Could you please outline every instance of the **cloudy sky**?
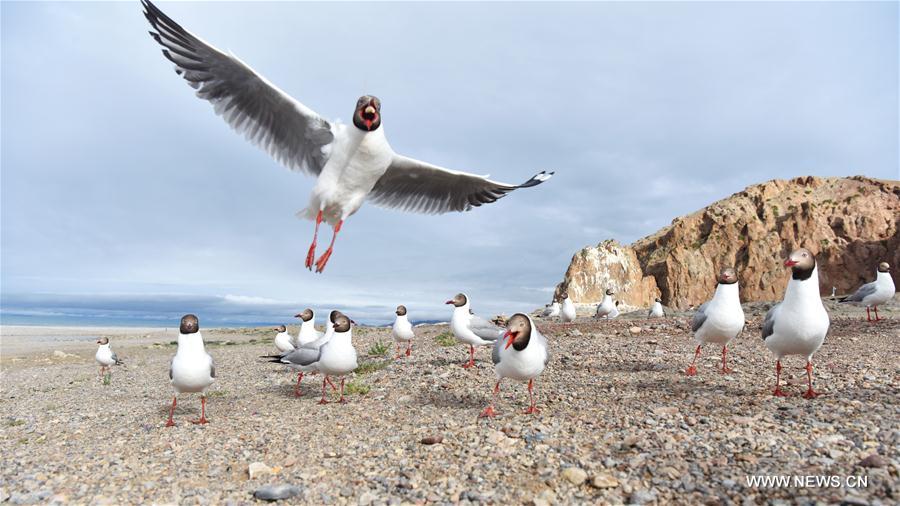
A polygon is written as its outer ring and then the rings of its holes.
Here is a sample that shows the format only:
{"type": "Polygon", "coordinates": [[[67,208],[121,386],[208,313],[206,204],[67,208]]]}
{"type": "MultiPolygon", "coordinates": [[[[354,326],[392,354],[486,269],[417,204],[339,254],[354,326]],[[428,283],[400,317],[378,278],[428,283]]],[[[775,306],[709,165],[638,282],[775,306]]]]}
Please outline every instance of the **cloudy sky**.
{"type": "Polygon", "coordinates": [[[393,305],[406,303],[415,319],[446,317],[445,299],[464,289],[479,313],[526,311],[546,302],[576,250],[610,237],[627,243],[657,230],[673,219],[760,181],[803,175],[864,175],[898,179],[898,3],[575,3],[571,4],[455,3],[160,3],[162,9],[196,35],[240,57],[268,79],[327,118],[348,121],[357,96],[369,92],[383,99],[383,128],[396,151],[448,167],[519,183],[543,168],[557,171],[552,181],[468,213],[437,216],[410,215],[366,205],[346,223],[326,272],[319,276],[302,269],[314,225],[293,215],[304,208],[314,180],[284,169],[232,131],[175,73],[152,39],[138,3],[2,3],[2,297],[4,317],[93,314],[168,319],[189,311],[205,312],[216,322],[277,321],[293,307],[344,308],[364,322],[388,318],[393,305]]]}

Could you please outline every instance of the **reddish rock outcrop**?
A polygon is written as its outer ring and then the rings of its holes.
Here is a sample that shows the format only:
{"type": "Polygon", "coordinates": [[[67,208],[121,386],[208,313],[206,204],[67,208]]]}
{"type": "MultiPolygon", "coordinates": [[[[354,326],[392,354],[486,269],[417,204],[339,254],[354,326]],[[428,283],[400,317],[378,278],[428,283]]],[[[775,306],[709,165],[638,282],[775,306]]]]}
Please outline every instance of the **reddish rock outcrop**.
{"type": "Polygon", "coordinates": [[[608,286],[617,289],[619,300],[630,306],[646,307],[660,294],[666,306],[682,309],[705,302],[714,290],[716,273],[721,265],[733,265],[738,270],[742,301],[776,300],[782,296],[788,279],[782,263],[788,252],[802,244],[817,254],[822,294],[830,294],[833,285],[839,293],[845,293],[874,278],[875,267],[880,260],[891,263],[895,284],[900,282],[900,182],[862,177],[824,178],[810,176],[788,180],[775,180],[752,186],[690,215],[677,218],[669,226],[628,246],[607,240],[576,253],[556,293],[566,288],[575,303],[597,303],[608,286]]]}

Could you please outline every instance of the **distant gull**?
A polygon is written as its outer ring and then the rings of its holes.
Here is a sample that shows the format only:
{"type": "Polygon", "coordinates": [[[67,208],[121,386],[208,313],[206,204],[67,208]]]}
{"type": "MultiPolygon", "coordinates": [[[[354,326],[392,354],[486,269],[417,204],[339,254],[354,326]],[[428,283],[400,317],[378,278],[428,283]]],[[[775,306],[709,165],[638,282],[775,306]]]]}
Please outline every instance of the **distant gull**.
{"type": "Polygon", "coordinates": [[[701,305],[694,315],[691,326],[697,345],[693,360],[684,374],[692,376],[697,374],[696,361],[704,344],[722,344],[722,359],[720,372],[724,374],[732,371],[727,366],[727,345],[743,330],[745,323],[744,313],[740,301],[738,280],[735,270],[729,266],[721,270],[717,278],[717,286],[712,299],[701,305]]]}
{"type": "Polygon", "coordinates": [[[606,317],[607,318],[613,313],[616,308],[615,304],[612,297],[616,292],[611,288],[606,290],[604,297],[601,302],[598,306],[595,313],[595,317],[598,318],[606,317]]]}
{"type": "Polygon", "coordinates": [[[409,357],[411,355],[412,339],[415,337],[413,328],[407,316],[407,308],[403,305],[399,305],[395,310],[396,317],[392,327],[392,335],[397,344],[397,354],[395,358],[401,358],[401,343],[405,343],[406,347],[405,356],[409,357]]]}
{"type": "Polygon", "coordinates": [[[274,339],[274,344],[277,350],[281,353],[285,353],[293,350],[295,347],[293,343],[293,337],[288,333],[285,325],[281,325],[278,327],[273,328],[277,333],[274,339]]]}
{"type": "Polygon", "coordinates": [[[773,396],[788,396],[780,388],[781,359],[787,355],[801,355],[806,357],[806,369],[809,388],[803,397],[810,399],[819,395],[812,389],[812,355],[822,346],[830,325],[830,318],[821,301],[816,261],[814,255],[804,247],[793,251],[784,263],[784,267],[791,267],[792,276],[788,283],[783,300],[770,309],[766,315],[762,328],[762,337],[768,349],[776,355],[776,384],[773,396]]]}
{"type": "Polygon", "coordinates": [[[542,317],[549,318],[554,318],[560,316],[560,303],[555,300],[550,304],[548,304],[542,314],[542,317]]]}
{"type": "Polygon", "coordinates": [[[121,365],[123,362],[117,357],[116,353],[112,351],[111,346],[107,337],[101,337],[97,342],[98,348],[95,354],[95,360],[100,366],[99,375],[102,379],[105,374],[110,374],[110,366],[115,365],[121,365]]]}
{"type": "Polygon", "coordinates": [[[571,322],[575,320],[577,316],[576,309],[574,305],[569,297],[567,292],[563,292],[559,295],[561,300],[560,317],[561,321],[566,323],[571,322]]]}
{"type": "Polygon", "coordinates": [[[506,330],[502,338],[495,343],[492,354],[492,360],[494,364],[497,381],[494,388],[491,404],[483,410],[479,417],[493,417],[497,414],[494,408],[496,398],[500,391],[500,383],[504,377],[521,381],[528,381],[529,407],[525,410],[525,414],[535,414],[540,412],[535,403],[533,393],[533,381],[544,369],[549,359],[547,341],[539,331],[530,317],[521,313],[517,313],[511,317],[507,323],[506,330]]]}
{"type": "MultiPolygon", "coordinates": [[[[307,318],[301,326],[301,330],[298,337],[302,337],[304,342],[291,351],[277,355],[263,356],[275,363],[280,363],[298,372],[297,381],[294,390],[295,397],[300,397],[302,380],[305,373],[314,373],[318,371],[318,362],[321,357],[321,349],[334,335],[334,322],[340,313],[339,311],[331,311],[329,321],[326,325],[326,332],[314,340],[308,342],[308,338],[319,334],[312,326],[315,317],[311,309],[307,309],[296,316],[302,319],[307,318]],[[308,331],[304,332],[303,326],[307,326],[308,331]]],[[[330,380],[325,378],[326,382],[330,380]]]]}
{"type": "Polygon", "coordinates": [[[470,346],[470,356],[469,361],[462,365],[465,369],[474,366],[474,345],[482,346],[494,344],[500,336],[502,329],[491,322],[474,314],[471,310],[468,295],[459,292],[453,299],[446,301],[446,304],[452,304],[454,308],[450,324],[451,329],[457,340],[470,346]]]}
{"type": "Polygon", "coordinates": [[[212,357],[206,352],[202,336],[199,329],[199,320],[195,315],[189,314],[182,317],[179,331],[177,351],[171,362],[169,372],[169,379],[176,392],[170,411],[166,426],[170,427],[175,425],[173,417],[176,406],[178,393],[201,393],[201,415],[199,419],[191,421],[196,424],[205,424],[209,421],[205,418],[206,390],[213,382],[216,376],[215,365],[212,357]]]}
{"type": "Polygon", "coordinates": [[[890,273],[890,265],[886,262],[881,262],[877,269],[875,281],[862,285],[856,292],[849,296],[842,298],[840,302],[853,304],[866,307],[867,313],[867,321],[873,321],[870,312],[870,308],[874,308],[875,316],[874,321],[880,321],[881,319],[878,314],[878,305],[883,305],[892,299],[895,293],[895,285],[890,273]]]}
{"type": "MultiPolygon", "coordinates": [[[[175,64],[176,70],[197,92],[198,97],[209,101],[217,114],[249,141],[263,148],[280,163],[293,170],[317,177],[308,207],[297,214],[315,220],[315,233],[304,265],[322,273],[332,253],[335,239],[345,220],[359,209],[367,198],[377,205],[406,211],[433,214],[468,210],[497,200],[516,189],[536,186],[550,178],[554,173],[542,171],[520,185],[496,182],[483,176],[450,170],[394,153],[381,127],[381,100],[366,94],[357,100],[352,118],[353,128],[339,122],[331,123],[275,86],[235,56],[221,51],[185,30],[148,0],[142,0],[146,18],[156,31],[149,34],[163,47],[163,55],[175,64]],[[317,230],[323,220],[333,225],[334,233],[328,249],[315,262],[317,230]]],[[[433,105],[439,110],[452,109],[452,105],[441,99],[433,105]]]]}
{"type": "Polygon", "coordinates": [[[650,310],[648,312],[648,318],[657,318],[666,317],[661,303],[661,298],[657,297],[654,302],[651,306],[650,310]]]}

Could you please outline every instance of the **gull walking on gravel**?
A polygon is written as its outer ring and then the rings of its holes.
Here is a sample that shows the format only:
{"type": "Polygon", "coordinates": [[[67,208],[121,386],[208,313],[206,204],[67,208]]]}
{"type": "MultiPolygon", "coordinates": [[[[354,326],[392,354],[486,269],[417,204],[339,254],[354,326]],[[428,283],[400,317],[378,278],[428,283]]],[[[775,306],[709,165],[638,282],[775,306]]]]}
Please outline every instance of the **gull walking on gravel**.
{"type": "Polygon", "coordinates": [[[273,328],[277,333],[274,339],[274,344],[279,353],[286,353],[296,349],[293,343],[294,339],[288,332],[285,325],[281,325],[278,327],[273,328]]]}
{"type": "Polygon", "coordinates": [[[397,346],[397,354],[395,358],[402,358],[401,349],[401,344],[405,342],[406,346],[405,356],[408,357],[411,355],[411,340],[415,337],[413,327],[407,316],[407,308],[403,305],[399,305],[395,310],[396,317],[392,327],[392,334],[397,346]]]}
{"type": "Polygon", "coordinates": [[[609,318],[612,313],[617,309],[612,297],[615,292],[612,288],[606,290],[605,294],[603,299],[596,309],[595,318],[609,318]]]}
{"type": "Polygon", "coordinates": [[[846,303],[850,303],[860,306],[865,306],[867,311],[867,321],[880,321],[881,319],[878,314],[878,305],[883,305],[892,299],[895,293],[895,285],[890,273],[890,265],[886,262],[881,262],[877,268],[875,281],[862,285],[856,292],[849,296],[842,298],[839,302],[846,303]],[[874,309],[875,319],[871,319],[870,308],[874,309]]]}
{"type": "Polygon", "coordinates": [[[567,292],[562,292],[560,295],[561,303],[560,314],[560,318],[562,322],[566,323],[575,321],[577,316],[576,309],[574,305],[569,297],[567,292]]]}
{"type": "Polygon", "coordinates": [[[665,313],[662,306],[661,302],[661,298],[657,297],[648,312],[648,318],[660,318],[665,317],[665,313]]]}
{"type": "Polygon", "coordinates": [[[546,306],[541,316],[547,318],[554,318],[560,316],[560,303],[554,300],[552,303],[546,306]]]}
{"type": "Polygon", "coordinates": [[[173,417],[177,402],[177,395],[183,393],[201,393],[201,415],[199,419],[191,421],[196,424],[205,424],[209,421],[205,418],[206,390],[214,382],[216,375],[215,365],[212,357],[206,352],[200,331],[198,318],[192,314],[187,314],[181,320],[177,351],[171,362],[169,372],[169,379],[176,392],[170,411],[166,426],[170,427],[175,425],[173,417]]]}
{"type": "MultiPolygon", "coordinates": [[[[318,362],[321,356],[321,348],[330,341],[334,334],[334,323],[340,312],[335,310],[330,313],[329,322],[326,326],[326,332],[313,341],[307,341],[311,336],[319,334],[312,326],[314,315],[311,309],[307,309],[297,315],[300,319],[307,318],[301,327],[301,332],[297,335],[306,341],[291,351],[277,355],[271,355],[261,357],[270,359],[270,362],[283,364],[299,373],[294,390],[295,397],[301,397],[301,384],[305,373],[313,374],[318,371],[318,362]],[[303,325],[307,326],[307,332],[303,332],[303,325]]],[[[337,388],[326,378],[326,382],[331,384],[332,388],[337,388]]]]}
{"type": "Polygon", "coordinates": [[[454,308],[450,324],[451,329],[456,339],[463,343],[468,344],[470,349],[470,359],[461,367],[468,368],[474,366],[474,345],[483,346],[492,345],[499,339],[502,329],[491,322],[472,313],[468,296],[463,293],[459,293],[453,299],[449,300],[444,304],[452,304],[454,308]]]}
{"type": "Polygon", "coordinates": [[[529,407],[525,410],[525,414],[537,414],[540,410],[536,407],[533,392],[533,381],[544,369],[549,359],[547,341],[539,331],[530,317],[520,312],[511,317],[507,323],[506,331],[501,339],[497,341],[493,349],[492,355],[497,381],[494,388],[491,404],[483,410],[479,417],[492,417],[497,415],[494,405],[499,394],[501,379],[508,378],[520,381],[528,381],[529,407]]]}
{"type": "Polygon", "coordinates": [[[776,384],[773,395],[787,397],[786,393],[780,389],[781,359],[787,355],[800,355],[805,356],[808,388],[803,397],[810,399],[819,395],[812,389],[812,356],[822,346],[830,325],[830,318],[821,301],[816,261],[813,254],[806,248],[799,248],[791,253],[783,266],[791,268],[791,278],[788,283],[783,300],[770,309],[766,315],[762,328],[762,337],[766,346],[776,356],[776,384]]]}
{"type": "Polygon", "coordinates": [[[98,348],[95,354],[95,361],[100,365],[99,376],[104,379],[106,374],[111,374],[110,366],[115,365],[122,365],[123,363],[112,350],[108,337],[101,337],[97,342],[98,348]]]}
{"type": "Polygon", "coordinates": [[[721,270],[717,278],[718,284],[712,299],[701,305],[692,318],[692,330],[697,345],[693,360],[684,374],[692,376],[697,374],[696,361],[700,354],[702,346],[707,343],[721,345],[722,351],[721,373],[726,374],[732,372],[727,366],[727,345],[744,329],[745,319],[740,301],[738,280],[735,270],[729,266],[721,270]]]}

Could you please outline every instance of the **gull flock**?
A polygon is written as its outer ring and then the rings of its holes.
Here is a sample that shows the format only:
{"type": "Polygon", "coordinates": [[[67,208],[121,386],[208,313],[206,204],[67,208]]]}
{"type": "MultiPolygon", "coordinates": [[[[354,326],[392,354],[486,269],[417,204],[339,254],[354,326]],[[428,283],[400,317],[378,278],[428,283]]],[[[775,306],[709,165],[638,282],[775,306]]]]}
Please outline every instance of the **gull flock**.
{"type": "MultiPolygon", "coordinates": [[[[467,294],[459,293],[445,303],[453,306],[449,327],[458,342],[469,345],[469,357],[461,366],[469,370],[475,363],[476,347],[490,347],[496,381],[491,402],[478,417],[497,417],[494,405],[503,379],[527,383],[529,402],[525,414],[539,413],[534,394],[534,382],[544,370],[551,358],[550,344],[531,317],[523,313],[514,313],[502,327],[474,314],[467,294]]],[[[823,344],[830,325],[830,319],[820,296],[817,264],[814,254],[806,248],[798,248],[782,264],[790,270],[790,277],[782,301],[769,309],[762,326],[761,337],[775,359],[776,377],[773,395],[777,397],[789,396],[781,387],[781,360],[787,355],[799,355],[806,360],[807,390],[802,396],[811,400],[819,395],[813,388],[812,357],[823,344]]],[[[344,404],[344,379],[358,368],[357,352],[351,339],[355,321],[337,309],[329,312],[324,334],[315,330],[315,312],[308,308],[294,316],[302,322],[297,336],[292,336],[283,325],[273,328],[276,353],[262,357],[298,372],[295,395],[301,396],[301,383],[305,374],[322,374],[320,404],[328,404],[328,387],[340,393],[339,402],[344,404]],[[340,379],[339,387],[332,379],[340,379]]],[[[745,317],[740,303],[738,275],[733,267],[723,267],[717,275],[717,286],[711,299],[699,307],[691,320],[691,328],[697,343],[692,362],[684,373],[689,376],[697,375],[696,361],[705,345],[721,346],[721,374],[732,372],[727,365],[727,348],[745,329],[745,317]]],[[[205,349],[197,315],[187,314],[181,320],[176,354],[171,361],[168,376],[175,393],[166,426],[175,426],[173,417],[179,394],[199,393],[201,397],[200,418],[191,422],[199,424],[209,423],[206,417],[206,392],[216,379],[215,362],[205,349]]],[[[888,263],[880,263],[877,269],[876,279],[840,301],[873,309],[889,300],[895,290],[888,263]]],[[[398,360],[411,356],[415,332],[404,304],[396,308],[391,334],[396,343],[398,360]]],[[[123,363],[112,350],[108,338],[101,338],[95,357],[108,384],[110,366],[123,363]]],[[[660,299],[655,299],[647,316],[664,315],[660,299]]],[[[608,289],[595,318],[605,319],[608,315],[599,310],[615,292],[608,289]]],[[[561,312],[556,316],[563,323],[574,321],[561,312]]]]}

